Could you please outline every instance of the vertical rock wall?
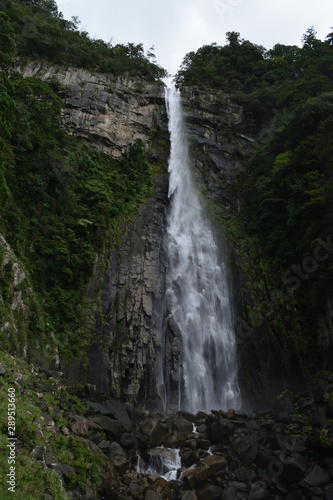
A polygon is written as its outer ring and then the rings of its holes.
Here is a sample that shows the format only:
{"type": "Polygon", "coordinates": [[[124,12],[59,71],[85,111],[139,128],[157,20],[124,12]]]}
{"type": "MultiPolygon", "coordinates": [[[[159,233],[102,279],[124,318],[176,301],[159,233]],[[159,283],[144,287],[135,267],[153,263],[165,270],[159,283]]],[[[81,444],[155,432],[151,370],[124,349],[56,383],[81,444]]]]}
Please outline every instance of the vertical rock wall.
{"type": "Polygon", "coordinates": [[[163,240],[166,227],[166,209],[168,201],[168,176],[161,174],[155,180],[152,197],[141,205],[136,215],[128,218],[117,238],[110,238],[106,255],[101,294],[101,304],[100,311],[96,313],[96,326],[89,355],[88,382],[94,383],[99,391],[112,397],[148,407],[162,407],[164,394],[163,368],[160,364],[159,351],[163,342],[160,336],[164,310],[165,276],[165,258],[163,240]]]}
{"type": "MultiPolygon", "coordinates": [[[[204,198],[210,201],[210,206],[218,207],[217,213],[225,219],[238,213],[242,203],[237,187],[237,179],[246,172],[247,164],[257,142],[257,132],[253,123],[244,119],[242,108],[231,101],[229,96],[190,87],[184,89],[183,93],[187,114],[188,129],[191,140],[191,158],[198,181],[203,187],[204,198]]],[[[233,277],[233,288],[235,311],[235,327],[238,349],[239,380],[245,409],[267,407],[275,397],[287,387],[294,388],[302,381],[302,371],[297,357],[289,345],[288,359],[285,355],[282,339],[272,335],[265,321],[253,325],[248,317],[248,310],[255,304],[258,283],[245,277],[244,268],[253,267],[252,276],[262,272],[259,265],[242,249],[241,255],[236,252],[231,252],[229,264],[233,277]]],[[[240,242],[236,241],[234,245],[238,246],[240,242]]]]}

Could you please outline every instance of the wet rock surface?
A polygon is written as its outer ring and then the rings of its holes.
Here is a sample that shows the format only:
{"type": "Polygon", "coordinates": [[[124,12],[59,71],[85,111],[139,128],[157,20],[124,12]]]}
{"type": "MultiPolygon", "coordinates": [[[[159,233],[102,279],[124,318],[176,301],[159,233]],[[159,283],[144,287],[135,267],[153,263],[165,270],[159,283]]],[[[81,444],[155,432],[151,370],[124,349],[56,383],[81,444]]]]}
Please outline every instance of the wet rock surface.
{"type": "Polygon", "coordinates": [[[200,182],[204,184],[207,196],[213,203],[217,202],[222,205],[226,213],[238,213],[239,204],[234,187],[236,176],[243,171],[249,154],[255,144],[256,130],[249,120],[244,120],[242,107],[231,101],[228,95],[221,95],[208,89],[204,90],[194,87],[184,87],[182,91],[187,118],[189,136],[193,137],[191,144],[191,156],[194,169],[200,182]]]}
{"type": "MultiPolygon", "coordinates": [[[[112,473],[105,491],[110,499],[137,498],[156,500],[161,499],[203,500],[217,499],[234,500],[243,499],[305,499],[331,499],[333,490],[333,430],[331,406],[330,402],[333,396],[333,375],[325,375],[300,395],[292,397],[293,402],[290,413],[284,410],[283,395],[273,406],[272,411],[247,414],[238,410],[203,412],[193,415],[187,412],[180,412],[170,415],[155,415],[131,413],[131,407],[111,400],[104,405],[89,404],[91,409],[86,411],[86,421],[101,425],[112,418],[105,415],[114,406],[122,409],[113,420],[118,424],[110,431],[108,425],[104,425],[106,438],[91,438],[109,458],[112,465],[112,473]],[[313,418],[319,407],[325,415],[325,428],[322,420],[313,426],[313,418]],[[180,455],[180,464],[175,462],[172,476],[166,474],[170,469],[170,461],[176,453],[180,455]],[[124,444],[131,435],[136,446],[128,448],[124,444]],[[322,397],[312,395],[321,387],[322,397]]],[[[65,473],[70,474],[70,470],[62,469],[65,473]]],[[[81,429],[75,428],[78,435],[81,429]]]]}
{"type": "Polygon", "coordinates": [[[150,132],[160,121],[160,113],[159,106],[164,107],[164,90],[156,83],[152,83],[140,78],[115,77],[111,74],[101,74],[82,69],[55,65],[42,61],[17,60],[15,69],[27,77],[38,77],[48,82],[56,82],[57,86],[61,88],[60,95],[64,101],[63,122],[68,133],[87,139],[98,149],[119,157],[129,144],[137,139],[146,141],[150,132]]]}
{"type": "MultiPolygon", "coordinates": [[[[284,391],[269,411],[247,413],[237,410],[200,412],[195,415],[185,411],[168,414],[155,414],[140,411],[131,404],[112,399],[104,399],[93,385],[65,387],[61,378],[52,373],[38,373],[30,366],[29,377],[18,362],[16,368],[10,368],[15,358],[8,358],[0,380],[12,381],[16,388],[18,400],[24,400],[24,406],[29,407],[29,401],[34,400],[40,411],[35,411],[38,440],[29,450],[29,460],[38,464],[46,472],[59,477],[65,498],[88,500],[96,499],[207,500],[214,499],[331,500],[333,491],[333,374],[322,373],[301,393],[294,395],[284,391]],[[84,454],[87,474],[91,478],[84,486],[78,479],[78,473],[82,474],[82,463],[75,460],[75,450],[84,454]],[[98,476],[90,475],[93,464],[99,468],[98,476]],[[286,407],[284,398],[293,404],[286,407]],[[321,417],[317,418],[319,408],[321,417]]],[[[17,457],[28,446],[23,439],[15,444],[17,457]]]]}
{"type": "MultiPolygon", "coordinates": [[[[101,288],[101,304],[95,316],[96,321],[89,351],[89,361],[87,378],[106,398],[121,399],[141,407],[158,407],[163,397],[162,390],[163,383],[159,376],[162,370],[159,364],[161,357],[157,354],[161,348],[161,333],[160,321],[163,316],[166,260],[164,253],[164,233],[166,229],[166,206],[168,202],[168,178],[165,173],[155,177],[152,196],[141,205],[135,217],[130,217],[125,221],[120,233],[111,237],[106,251],[101,288]]],[[[114,416],[121,411],[114,408],[114,416]]],[[[107,416],[106,410],[100,409],[107,416]]]]}

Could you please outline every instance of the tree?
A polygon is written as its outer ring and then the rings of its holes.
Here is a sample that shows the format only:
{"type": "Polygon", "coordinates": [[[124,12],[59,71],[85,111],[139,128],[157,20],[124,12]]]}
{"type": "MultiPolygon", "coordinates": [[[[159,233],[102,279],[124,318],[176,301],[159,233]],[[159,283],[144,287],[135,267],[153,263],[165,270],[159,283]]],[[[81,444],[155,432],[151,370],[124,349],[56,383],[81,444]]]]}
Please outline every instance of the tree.
{"type": "Polygon", "coordinates": [[[231,47],[235,47],[239,45],[244,41],[241,39],[240,38],[240,34],[239,32],[231,31],[233,32],[228,32],[226,33],[227,41],[229,42],[229,46],[231,47]]]}
{"type": "Polygon", "coordinates": [[[9,190],[5,179],[6,159],[5,149],[6,147],[6,141],[11,137],[12,128],[13,112],[15,108],[15,104],[9,93],[11,89],[11,83],[8,77],[8,69],[13,65],[14,61],[13,57],[15,46],[14,31],[9,21],[8,15],[0,11],[0,67],[2,70],[0,73],[0,214],[4,209],[9,196],[9,190]]]}
{"type": "Polygon", "coordinates": [[[15,47],[15,37],[14,30],[11,25],[9,17],[3,12],[0,12],[0,67],[2,71],[7,70],[14,64],[14,59],[13,59],[15,47]]]}
{"type": "MultiPolygon", "coordinates": [[[[331,46],[333,46],[333,31],[332,32],[328,34],[325,40],[327,44],[328,43],[331,46]]],[[[333,27],[331,27],[332,31],[333,29],[333,27]]]]}
{"type": "Polygon", "coordinates": [[[315,26],[311,26],[302,37],[303,47],[315,48],[316,44],[318,41],[316,37],[317,33],[314,27],[315,26]]]}

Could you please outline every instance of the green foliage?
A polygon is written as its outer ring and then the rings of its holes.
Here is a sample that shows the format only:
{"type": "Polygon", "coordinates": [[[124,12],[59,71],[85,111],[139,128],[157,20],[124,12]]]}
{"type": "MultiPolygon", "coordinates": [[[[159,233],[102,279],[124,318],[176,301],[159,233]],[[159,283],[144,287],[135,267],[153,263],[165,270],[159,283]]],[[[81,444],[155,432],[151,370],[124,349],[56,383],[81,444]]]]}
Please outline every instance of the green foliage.
{"type": "Polygon", "coordinates": [[[146,56],[142,44],[129,43],[125,45],[119,44],[114,46],[99,39],[91,39],[87,33],[78,29],[79,20],[74,17],[70,22],[64,19],[62,13],[58,11],[57,4],[52,0],[23,1],[19,0],[0,0],[0,10],[6,13],[14,27],[17,45],[17,55],[22,56],[28,56],[32,58],[42,58],[56,63],[86,68],[102,72],[108,72],[118,76],[127,73],[133,76],[141,75],[150,80],[159,80],[166,76],[166,71],[155,63],[153,54],[149,50],[146,56]]]}
{"type": "Polygon", "coordinates": [[[88,144],[75,138],[66,136],[61,127],[61,111],[63,104],[48,84],[37,78],[22,78],[14,73],[7,90],[7,99],[12,102],[11,130],[8,134],[2,129],[3,152],[0,158],[0,197],[3,213],[0,229],[16,254],[23,260],[30,273],[31,284],[41,299],[34,303],[29,300],[28,336],[31,341],[38,338],[39,345],[44,346],[50,331],[56,331],[56,338],[61,354],[77,354],[88,339],[90,327],[86,322],[84,302],[83,298],[93,269],[96,254],[102,250],[110,227],[120,224],[124,215],[135,210],[137,205],[149,192],[151,184],[151,171],[142,142],[138,141],[131,145],[122,159],[116,160],[91,148],[88,144]],[[39,320],[41,309],[46,312],[48,328],[39,320]]]}
{"type": "Polygon", "coordinates": [[[0,216],[6,205],[9,195],[9,190],[5,178],[5,172],[7,155],[6,148],[6,140],[11,137],[12,127],[12,117],[15,106],[14,100],[9,96],[12,89],[10,80],[9,80],[7,71],[12,65],[14,61],[13,57],[15,45],[14,36],[14,31],[10,23],[8,16],[0,11],[0,99],[0,216]]]}
{"type": "MultiPolygon", "coordinates": [[[[268,51],[240,38],[239,33],[227,33],[227,45],[222,48],[213,43],[187,55],[176,77],[177,85],[193,85],[212,88],[217,98],[217,114],[224,108],[219,101],[221,96],[242,105],[243,111],[243,122],[252,124],[252,134],[257,133],[258,140],[243,172],[238,174],[233,189],[241,203],[240,214],[228,217],[217,203],[213,208],[214,214],[226,230],[236,252],[248,293],[243,313],[246,320],[252,326],[265,324],[266,329],[284,352],[284,358],[296,352],[299,358],[307,359],[307,367],[318,361],[317,317],[325,312],[326,299],[332,292],[332,270],[331,253],[326,252],[327,259],[319,260],[315,258],[318,238],[328,242],[333,232],[333,172],[332,167],[333,145],[333,66],[332,35],[323,42],[317,39],[314,28],[310,28],[304,36],[302,47],[278,45],[268,51]],[[282,297],[275,301],[275,291],[282,297]]],[[[233,131],[228,140],[230,145],[235,136],[233,131]]]]}
{"type": "Polygon", "coordinates": [[[14,61],[13,57],[15,48],[14,30],[10,22],[9,18],[4,12],[0,12],[0,66],[3,71],[7,69],[13,65],[14,61]]]}
{"type": "Polygon", "coordinates": [[[330,431],[329,429],[322,429],[320,432],[320,442],[323,447],[330,448],[332,447],[332,439],[329,435],[330,431]]]}
{"type": "Polygon", "coordinates": [[[43,466],[40,462],[32,461],[30,454],[33,449],[39,442],[37,436],[37,423],[40,422],[40,409],[31,399],[27,399],[20,394],[16,399],[15,407],[15,429],[17,439],[21,441],[22,447],[20,453],[16,455],[15,467],[16,483],[15,494],[7,490],[8,485],[6,482],[8,478],[6,474],[9,472],[7,439],[8,435],[8,422],[7,418],[8,410],[8,388],[14,387],[18,394],[19,388],[13,381],[13,375],[17,369],[23,376],[26,384],[32,382],[32,376],[29,372],[29,366],[23,363],[15,361],[12,357],[0,350],[0,362],[6,369],[6,374],[0,378],[0,480],[1,499],[8,499],[12,498],[33,500],[46,494],[52,495],[56,500],[64,500],[60,481],[57,475],[50,472],[45,473],[43,466]]]}
{"type": "Polygon", "coordinates": [[[51,441],[52,450],[59,461],[73,467],[75,471],[74,477],[68,479],[69,486],[77,485],[83,489],[89,484],[97,484],[101,481],[102,468],[107,459],[102,452],[100,454],[92,453],[87,442],[79,438],[60,435],[54,437],[51,441]]]}
{"type": "Polygon", "coordinates": [[[248,226],[251,233],[256,235],[262,247],[270,258],[276,259],[277,266],[288,266],[299,261],[311,251],[313,241],[317,237],[324,237],[332,232],[332,208],[331,204],[332,194],[332,127],[333,93],[325,93],[317,98],[309,99],[304,105],[300,106],[296,114],[284,128],[274,136],[274,140],[261,152],[259,152],[250,165],[251,175],[251,182],[248,186],[247,201],[248,226]],[[282,242],[286,242],[290,250],[286,253],[286,248],[281,248],[282,242]]]}
{"type": "Polygon", "coordinates": [[[191,52],[186,55],[175,79],[177,86],[186,86],[195,85],[201,87],[207,86],[231,94],[232,98],[243,106],[248,118],[254,119],[259,127],[268,122],[278,110],[283,111],[286,106],[292,111],[309,97],[313,97],[323,92],[330,91],[332,87],[333,68],[332,61],[332,47],[328,40],[323,42],[317,39],[314,28],[310,28],[304,36],[302,48],[277,44],[271,50],[267,50],[248,41],[240,38],[239,33],[233,32],[227,33],[228,44],[224,46],[219,46],[215,43],[201,47],[197,52],[191,52]]]}
{"type": "Polygon", "coordinates": [[[186,55],[183,61],[181,68],[177,73],[175,81],[178,86],[185,85],[187,86],[192,85],[207,86],[226,91],[242,90],[249,92],[256,89],[262,72],[263,58],[263,48],[255,45],[245,40],[240,40],[238,33],[232,32],[227,34],[229,44],[223,47],[216,44],[206,45],[201,48],[196,52],[191,52],[186,55]]]}
{"type": "MultiPolygon", "coordinates": [[[[108,459],[100,452],[91,451],[86,441],[76,437],[66,437],[62,434],[52,435],[46,431],[47,422],[41,417],[40,398],[45,376],[31,372],[31,366],[24,362],[0,350],[0,362],[7,372],[0,379],[0,483],[1,499],[15,498],[25,500],[34,500],[48,495],[57,500],[64,500],[68,495],[63,492],[63,488],[57,473],[50,470],[45,470],[41,462],[33,459],[31,453],[36,446],[45,446],[47,453],[55,456],[62,463],[68,464],[74,468],[74,477],[68,480],[69,485],[85,488],[90,485],[99,486],[108,459]],[[7,474],[9,470],[8,458],[9,454],[8,445],[8,388],[15,388],[16,395],[15,410],[15,431],[17,439],[21,442],[21,448],[15,459],[15,469],[16,483],[15,494],[7,490],[7,474]],[[27,390],[21,391],[18,384],[14,382],[17,372],[22,376],[21,381],[27,390]]],[[[48,382],[49,392],[45,392],[43,399],[48,406],[42,410],[52,417],[58,427],[64,425],[69,426],[71,421],[65,416],[74,412],[86,409],[78,400],[59,387],[59,381],[49,378],[48,382]],[[64,411],[59,411],[59,402],[56,398],[56,387],[60,393],[61,407],[64,411]],[[58,406],[57,412],[51,410],[58,406]],[[55,390],[50,390],[51,385],[55,390]]]]}

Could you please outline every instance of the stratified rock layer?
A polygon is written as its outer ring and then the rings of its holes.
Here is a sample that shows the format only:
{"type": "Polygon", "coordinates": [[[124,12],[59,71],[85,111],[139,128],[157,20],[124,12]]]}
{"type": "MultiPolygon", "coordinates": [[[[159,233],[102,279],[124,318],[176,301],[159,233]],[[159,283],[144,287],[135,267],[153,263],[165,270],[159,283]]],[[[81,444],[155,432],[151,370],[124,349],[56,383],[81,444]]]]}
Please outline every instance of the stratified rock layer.
{"type": "Polygon", "coordinates": [[[63,112],[63,124],[69,134],[85,138],[98,149],[116,156],[120,156],[129,144],[137,139],[146,141],[151,131],[160,121],[160,106],[164,107],[164,90],[156,83],[148,82],[144,79],[124,77],[115,77],[110,74],[93,73],[83,69],[58,66],[42,61],[17,62],[16,69],[22,73],[24,77],[38,77],[56,86],[65,106],[63,112]]]}
{"type": "Polygon", "coordinates": [[[168,197],[168,175],[160,175],[154,180],[153,196],[140,206],[136,217],[129,217],[118,236],[110,238],[106,256],[101,295],[101,309],[96,315],[96,327],[89,354],[88,381],[95,384],[102,393],[134,403],[145,401],[146,406],[163,404],[163,380],[161,373],[160,358],[157,353],[161,347],[161,328],[159,323],[163,316],[165,285],[165,268],[166,264],[163,243],[166,226],[166,208],[168,197]]]}

